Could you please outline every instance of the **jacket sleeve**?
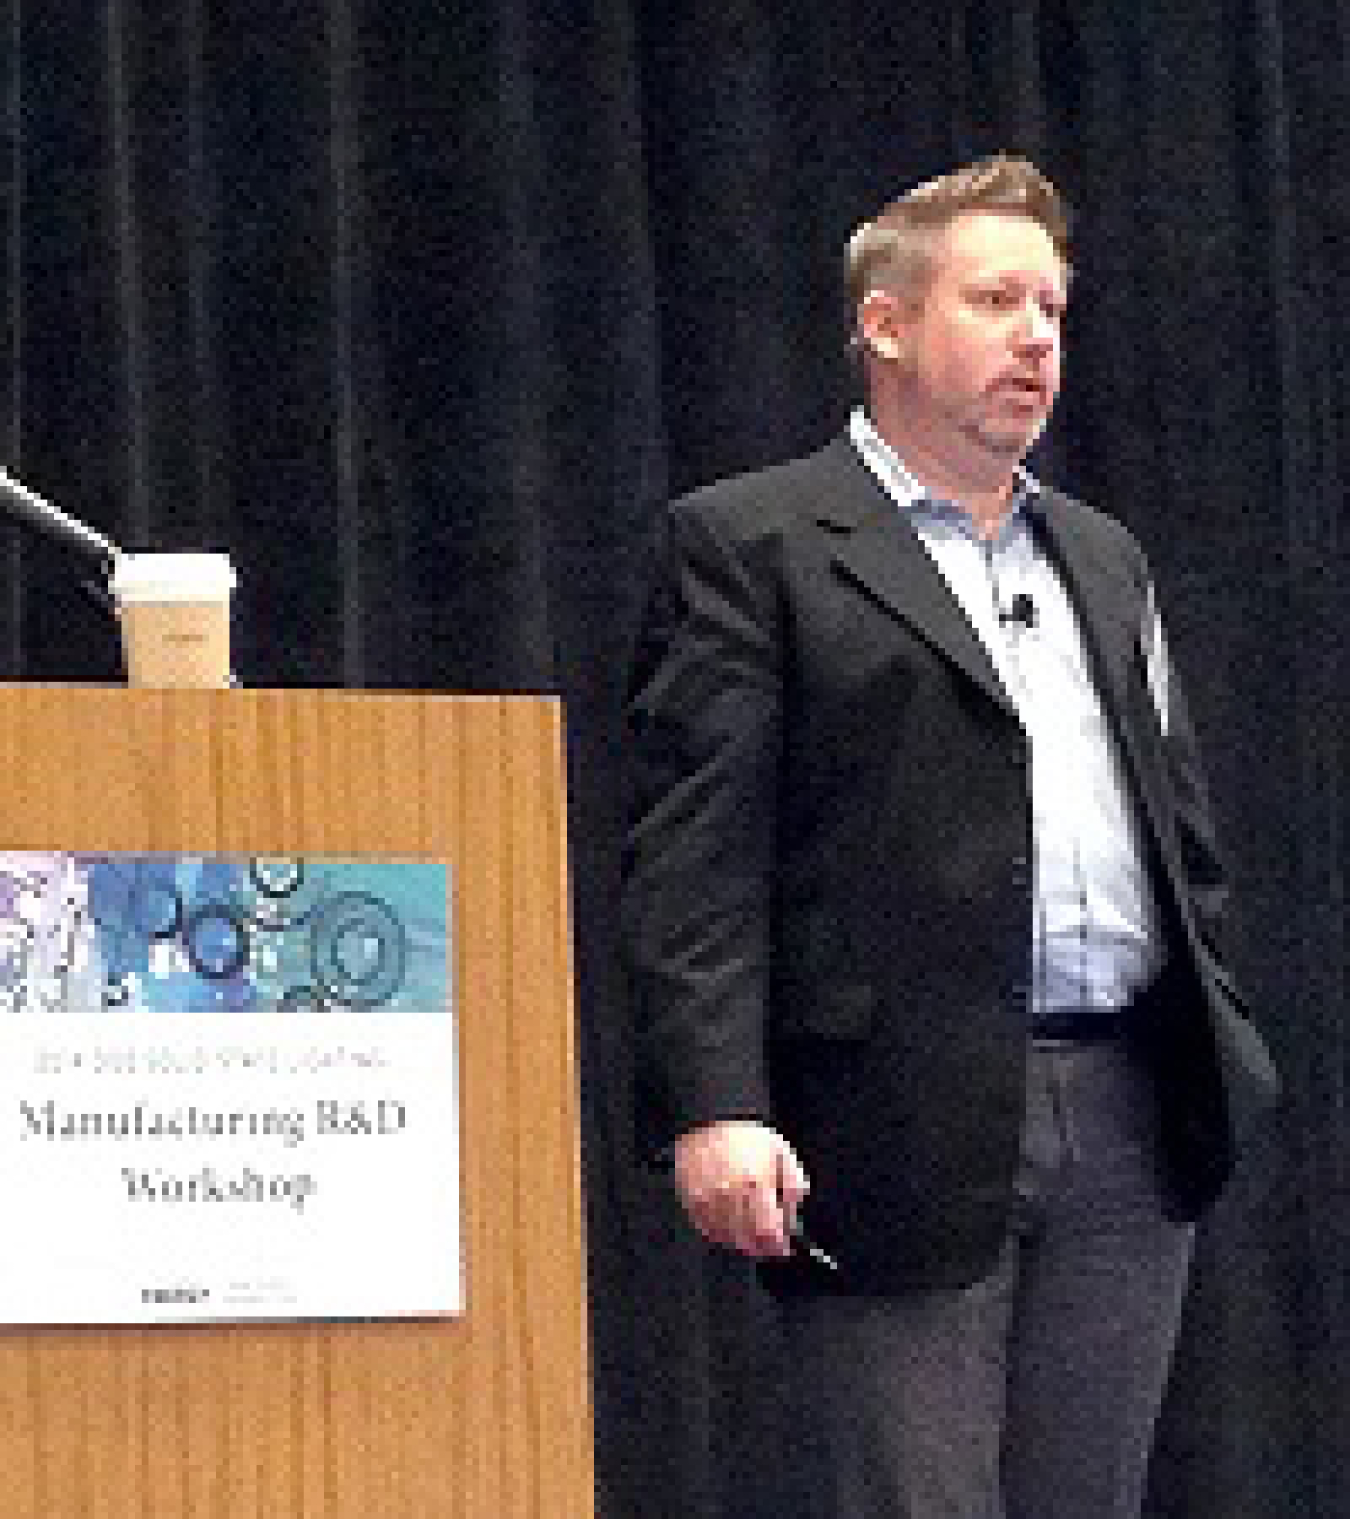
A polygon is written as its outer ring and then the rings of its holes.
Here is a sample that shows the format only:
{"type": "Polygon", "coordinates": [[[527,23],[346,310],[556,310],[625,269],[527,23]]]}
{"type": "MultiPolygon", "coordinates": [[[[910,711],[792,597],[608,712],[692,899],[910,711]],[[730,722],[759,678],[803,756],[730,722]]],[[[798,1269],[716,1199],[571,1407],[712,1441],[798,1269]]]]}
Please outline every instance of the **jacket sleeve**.
{"type": "Polygon", "coordinates": [[[740,544],[710,508],[716,488],[674,507],[668,516],[631,668],[626,713],[631,809],[623,862],[621,928],[637,1034],[637,1117],[641,1148],[654,1157],[682,1132],[721,1118],[769,1118],[769,1095],[765,1047],[781,718],[780,635],[772,578],[753,545],[740,544]]]}

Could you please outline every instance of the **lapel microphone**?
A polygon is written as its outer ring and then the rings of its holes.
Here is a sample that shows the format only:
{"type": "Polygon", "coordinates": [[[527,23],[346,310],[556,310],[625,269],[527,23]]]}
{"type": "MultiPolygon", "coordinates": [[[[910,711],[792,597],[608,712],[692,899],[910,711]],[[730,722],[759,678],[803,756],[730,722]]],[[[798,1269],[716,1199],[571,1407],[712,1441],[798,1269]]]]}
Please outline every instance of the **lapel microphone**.
{"type": "Polygon", "coordinates": [[[1028,629],[1035,629],[1038,619],[1034,601],[1028,593],[1020,592],[1015,594],[1008,610],[999,609],[998,618],[1000,625],[1019,624],[1028,629]]]}

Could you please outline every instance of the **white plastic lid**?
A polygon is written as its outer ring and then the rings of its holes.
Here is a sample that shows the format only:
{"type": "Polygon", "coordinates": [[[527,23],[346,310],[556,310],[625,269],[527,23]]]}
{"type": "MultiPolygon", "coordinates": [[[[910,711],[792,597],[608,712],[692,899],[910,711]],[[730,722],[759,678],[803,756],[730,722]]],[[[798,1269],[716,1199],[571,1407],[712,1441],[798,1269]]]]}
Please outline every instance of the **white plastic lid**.
{"type": "Polygon", "coordinates": [[[115,560],[110,580],[110,590],[119,604],[130,602],[191,602],[228,600],[238,580],[228,556],[222,553],[183,552],[122,554],[115,560]]]}

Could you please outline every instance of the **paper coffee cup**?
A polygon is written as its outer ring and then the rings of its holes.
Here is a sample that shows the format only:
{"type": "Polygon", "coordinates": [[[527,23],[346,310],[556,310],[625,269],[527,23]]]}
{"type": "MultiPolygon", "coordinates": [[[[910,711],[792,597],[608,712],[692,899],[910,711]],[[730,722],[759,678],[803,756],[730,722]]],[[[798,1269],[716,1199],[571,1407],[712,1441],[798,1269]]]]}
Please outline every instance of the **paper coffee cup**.
{"type": "Polygon", "coordinates": [[[144,687],[224,687],[230,684],[230,602],[237,579],[227,555],[212,553],[143,553],[120,555],[115,562],[109,586],[118,610],[129,685],[144,687]]]}

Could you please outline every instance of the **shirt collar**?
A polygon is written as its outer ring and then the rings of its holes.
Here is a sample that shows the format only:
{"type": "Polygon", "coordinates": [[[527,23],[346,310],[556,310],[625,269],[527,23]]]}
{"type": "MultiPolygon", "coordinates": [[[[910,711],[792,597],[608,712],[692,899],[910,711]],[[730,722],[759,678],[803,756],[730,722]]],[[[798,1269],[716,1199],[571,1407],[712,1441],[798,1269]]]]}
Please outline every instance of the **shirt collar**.
{"type": "MultiPolygon", "coordinates": [[[[864,462],[902,511],[909,515],[961,525],[969,532],[970,517],[959,504],[929,495],[909,469],[900,455],[880,434],[862,407],[858,405],[850,414],[848,428],[850,439],[864,462]]],[[[1025,506],[1043,490],[1038,480],[1023,465],[1016,469],[1013,500],[1004,533],[1025,523],[1025,506]]]]}

